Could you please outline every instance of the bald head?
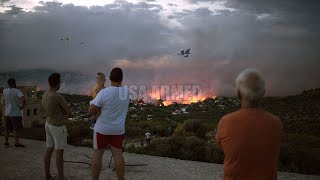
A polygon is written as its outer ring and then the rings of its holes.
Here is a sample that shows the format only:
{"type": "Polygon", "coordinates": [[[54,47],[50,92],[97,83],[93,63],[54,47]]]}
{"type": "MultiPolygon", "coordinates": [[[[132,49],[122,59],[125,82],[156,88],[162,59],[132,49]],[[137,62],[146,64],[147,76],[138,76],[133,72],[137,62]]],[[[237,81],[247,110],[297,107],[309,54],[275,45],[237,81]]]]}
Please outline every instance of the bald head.
{"type": "Polygon", "coordinates": [[[245,69],[245,70],[241,72],[238,76],[236,80],[236,86],[238,93],[240,93],[241,98],[242,98],[250,102],[256,102],[260,100],[264,95],[265,91],[265,82],[261,75],[257,70],[253,69],[245,69]]]}

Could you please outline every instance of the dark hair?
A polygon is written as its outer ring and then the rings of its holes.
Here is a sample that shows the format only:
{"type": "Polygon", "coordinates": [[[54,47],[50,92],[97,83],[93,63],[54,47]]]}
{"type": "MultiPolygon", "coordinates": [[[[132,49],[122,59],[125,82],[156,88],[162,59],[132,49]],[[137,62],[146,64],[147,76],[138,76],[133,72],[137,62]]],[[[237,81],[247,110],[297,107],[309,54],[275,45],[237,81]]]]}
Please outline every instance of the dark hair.
{"type": "Polygon", "coordinates": [[[16,82],[14,78],[10,78],[10,80],[9,78],[7,82],[9,86],[10,87],[16,87],[16,82]]]}
{"type": "Polygon", "coordinates": [[[118,67],[115,68],[111,70],[113,71],[111,71],[109,79],[114,82],[122,82],[123,78],[123,76],[122,69],[118,67]]]}
{"type": "Polygon", "coordinates": [[[54,73],[50,75],[48,79],[49,84],[51,87],[55,87],[60,84],[61,81],[60,80],[61,75],[58,73],[54,73]]]}

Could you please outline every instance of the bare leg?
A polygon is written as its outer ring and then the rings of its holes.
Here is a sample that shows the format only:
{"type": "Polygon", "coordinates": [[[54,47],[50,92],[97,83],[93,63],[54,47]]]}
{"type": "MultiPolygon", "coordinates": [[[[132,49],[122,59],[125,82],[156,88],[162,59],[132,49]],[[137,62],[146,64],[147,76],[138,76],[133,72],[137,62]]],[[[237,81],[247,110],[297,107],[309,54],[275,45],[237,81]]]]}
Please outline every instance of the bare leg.
{"type": "Polygon", "coordinates": [[[5,142],[6,144],[9,143],[9,139],[10,131],[8,127],[8,124],[6,123],[9,123],[7,118],[5,115],[4,120],[5,133],[4,138],[5,136],[5,142]]]}
{"type": "Polygon", "coordinates": [[[114,159],[115,168],[117,176],[118,176],[118,180],[124,180],[125,163],[122,153],[122,149],[118,149],[114,147],[111,146],[112,155],[114,159]]]}
{"type": "Polygon", "coordinates": [[[51,156],[54,149],[53,147],[48,147],[45,154],[44,158],[45,170],[45,180],[47,180],[51,179],[52,176],[51,175],[50,170],[51,156]]]}
{"type": "Polygon", "coordinates": [[[64,163],[63,160],[63,154],[64,150],[62,149],[58,150],[56,150],[56,165],[57,169],[58,177],[59,180],[64,180],[63,164],[64,163]]]}
{"type": "Polygon", "coordinates": [[[14,132],[15,143],[16,145],[20,144],[19,139],[19,133],[16,129],[14,132]]]}
{"type": "Polygon", "coordinates": [[[102,157],[105,151],[105,147],[104,149],[96,149],[93,151],[92,166],[92,180],[99,180],[100,173],[102,165],[102,157]]]}
{"type": "Polygon", "coordinates": [[[6,127],[5,132],[5,143],[9,143],[9,137],[10,133],[8,129],[6,127]]]}

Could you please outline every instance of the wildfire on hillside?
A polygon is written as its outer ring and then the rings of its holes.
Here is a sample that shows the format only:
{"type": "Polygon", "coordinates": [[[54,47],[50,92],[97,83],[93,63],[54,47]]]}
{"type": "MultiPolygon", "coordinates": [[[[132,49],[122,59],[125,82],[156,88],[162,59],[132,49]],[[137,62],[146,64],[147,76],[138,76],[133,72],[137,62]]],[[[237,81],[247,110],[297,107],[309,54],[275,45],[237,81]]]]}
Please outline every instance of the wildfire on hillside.
{"type": "MultiPolygon", "coordinates": [[[[212,90],[208,90],[208,88],[204,88],[204,86],[196,85],[154,85],[149,88],[145,86],[141,85],[138,86],[134,85],[129,85],[129,96],[131,100],[135,100],[137,101],[141,100],[146,103],[152,103],[156,104],[160,106],[167,106],[174,103],[184,104],[188,104],[195,103],[203,101],[208,98],[216,99],[217,93],[212,90]]],[[[82,90],[81,95],[92,96],[92,90],[82,90]]]]}

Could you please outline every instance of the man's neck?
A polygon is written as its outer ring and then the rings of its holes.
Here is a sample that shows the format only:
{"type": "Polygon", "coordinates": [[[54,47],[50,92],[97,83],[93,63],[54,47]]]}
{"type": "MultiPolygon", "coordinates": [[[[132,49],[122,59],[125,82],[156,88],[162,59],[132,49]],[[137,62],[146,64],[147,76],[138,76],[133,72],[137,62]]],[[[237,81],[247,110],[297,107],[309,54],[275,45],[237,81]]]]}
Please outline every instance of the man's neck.
{"type": "Polygon", "coordinates": [[[259,107],[259,103],[257,102],[251,102],[243,100],[241,102],[241,108],[258,108],[259,107]]]}
{"type": "Polygon", "coordinates": [[[121,83],[117,82],[112,82],[111,80],[111,86],[120,87],[122,86],[121,83]]]}
{"type": "Polygon", "coordinates": [[[57,88],[51,87],[50,86],[49,90],[52,91],[56,92],[57,90],[57,88]]]}

